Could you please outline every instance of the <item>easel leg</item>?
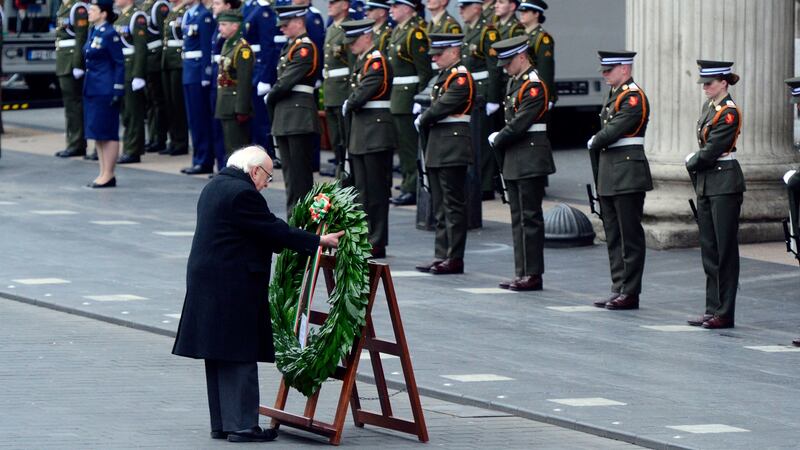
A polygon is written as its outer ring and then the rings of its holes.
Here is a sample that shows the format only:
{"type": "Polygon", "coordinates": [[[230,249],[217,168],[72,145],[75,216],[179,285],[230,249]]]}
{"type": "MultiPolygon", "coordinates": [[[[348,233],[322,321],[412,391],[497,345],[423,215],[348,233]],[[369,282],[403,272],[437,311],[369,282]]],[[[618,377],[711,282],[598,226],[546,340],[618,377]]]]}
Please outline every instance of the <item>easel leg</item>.
{"type": "MultiPolygon", "coordinates": [[[[282,377],[279,389],[277,394],[275,403],[274,408],[277,410],[285,410],[286,403],[288,397],[289,389],[282,377]]],[[[271,421],[271,427],[277,430],[280,426],[280,423],[273,418],[271,421]]]]}

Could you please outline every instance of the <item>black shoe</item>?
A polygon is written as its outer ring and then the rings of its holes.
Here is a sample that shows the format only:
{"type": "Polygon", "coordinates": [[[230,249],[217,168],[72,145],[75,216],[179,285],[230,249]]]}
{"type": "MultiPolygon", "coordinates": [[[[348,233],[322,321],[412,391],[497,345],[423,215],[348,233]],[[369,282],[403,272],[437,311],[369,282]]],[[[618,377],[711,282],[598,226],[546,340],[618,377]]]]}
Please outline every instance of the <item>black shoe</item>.
{"type": "Polygon", "coordinates": [[[403,193],[397,197],[393,198],[390,200],[394,205],[399,206],[416,205],[416,195],[412,193],[408,193],[403,193]]]}
{"type": "Polygon", "coordinates": [[[266,442],[274,440],[277,436],[277,432],[274,428],[263,429],[257,426],[250,429],[233,432],[229,432],[227,438],[228,442],[266,442]]]}
{"type": "Polygon", "coordinates": [[[55,156],[63,158],[67,158],[80,156],[84,156],[86,155],[86,151],[85,149],[81,150],[73,149],[66,149],[55,153],[55,156]]]}
{"type": "Polygon", "coordinates": [[[176,156],[188,154],[188,148],[178,149],[174,147],[170,146],[159,152],[160,155],[163,155],[176,156]]]}
{"type": "Polygon", "coordinates": [[[88,154],[83,157],[84,160],[96,161],[98,160],[98,156],[96,152],[96,150],[94,153],[88,154]]]}
{"type": "Polygon", "coordinates": [[[170,145],[171,146],[164,146],[166,147],[158,152],[161,155],[168,155],[175,149],[174,147],[170,145]]]}
{"type": "Polygon", "coordinates": [[[88,186],[95,189],[100,188],[107,188],[116,187],[116,179],[117,178],[113,177],[105,183],[101,184],[94,182],[90,183],[88,186]]]}
{"type": "Polygon", "coordinates": [[[188,175],[207,174],[213,174],[213,168],[205,168],[199,165],[194,166],[181,169],[181,172],[188,175]]]}
{"type": "Polygon", "coordinates": [[[145,152],[148,153],[159,153],[165,149],[166,148],[166,144],[154,142],[151,143],[146,145],[145,148],[145,152]]]}
{"type": "Polygon", "coordinates": [[[211,431],[209,436],[213,439],[227,439],[228,435],[228,433],[223,431],[211,431]]]}
{"type": "Polygon", "coordinates": [[[118,158],[117,163],[118,164],[127,164],[140,163],[141,159],[139,155],[125,154],[124,154],[118,158]]]}

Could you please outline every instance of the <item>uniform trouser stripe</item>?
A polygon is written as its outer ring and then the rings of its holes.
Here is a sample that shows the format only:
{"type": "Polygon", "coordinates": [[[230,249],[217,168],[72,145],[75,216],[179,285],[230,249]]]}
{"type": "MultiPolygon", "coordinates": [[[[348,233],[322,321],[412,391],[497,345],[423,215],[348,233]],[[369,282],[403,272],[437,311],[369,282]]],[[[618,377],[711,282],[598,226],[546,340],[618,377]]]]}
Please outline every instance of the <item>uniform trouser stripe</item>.
{"type": "Polygon", "coordinates": [[[83,80],[75,80],[73,76],[71,74],[58,77],[60,87],[62,94],[62,100],[64,105],[64,109],[66,129],[66,148],[72,150],[85,151],[87,146],[85,137],[84,124],[84,119],[82,95],[83,87],[83,80]]]}
{"type": "Polygon", "coordinates": [[[608,251],[613,292],[634,295],[640,294],[646,252],[644,231],[641,223],[645,196],[644,192],[600,197],[600,203],[608,251]]]}
{"type": "Polygon", "coordinates": [[[517,180],[506,180],[507,193],[510,206],[512,231],[512,235],[514,246],[515,274],[519,277],[544,274],[544,224],[542,206],[546,177],[533,177],[517,180]]]}
{"type": "Polygon", "coordinates": [[[706,313],[726,318],[733,319],[735,311],[735,302],[739,276],[739,254],[738,239],[739,215],[743,198],[742,194],[731,194],[714,196],[697,196],[698,221],[702,261],[706,277],[706,313]]]}
{"type": "Polygon", "coordinates": [[[374,247],[386,247],[389,242],[389,198],[391,194],[393,153],[390,149],[373,153],[355,155],[351,154],[350,158],[352,167],[354,184],[359,193],[359,200],[366,210],[369,230],[369,242],[374,247]]]}
{"type": "Polygon", "coordinates": [[[418,134],[414,126],[414,116],[410,114],[393,114],[393,121],[395,125],[398,139],[398,148],[397,148],[403,180],[402,179],[401,190],[405,193],[416,193],[417,175],[417,168],[416,164],[418,144],[418,134]]]}
{"type": "Polygon", "coordinates": [[[140,156],[144,153],[145,131],[145,123],[144,118],[146,114],[147,104],[144,90],[133,91],[128,81],[124,94],[121,115],[121,121],[124,128],[122,153],[126,155],[140,156]]]}

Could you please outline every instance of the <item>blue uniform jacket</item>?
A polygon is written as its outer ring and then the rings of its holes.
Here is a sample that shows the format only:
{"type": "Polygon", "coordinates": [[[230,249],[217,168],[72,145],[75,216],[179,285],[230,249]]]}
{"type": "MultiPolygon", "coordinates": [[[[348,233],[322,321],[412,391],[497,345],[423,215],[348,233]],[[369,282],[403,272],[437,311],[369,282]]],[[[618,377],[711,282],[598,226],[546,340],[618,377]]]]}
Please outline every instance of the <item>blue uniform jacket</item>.
{"type": "Polygon", "coordinates": [[[204,76],[202,80],[210,82],[210,86],[212,90],[216,90],[217,86],[217,81],[219,66],[219,57],[225,41],[219,34],[218,30],[215,30],[212,37],[211,53],[212,57],[211,64],[211,72],[209,76],[204,76]]]}
{"type": "Polygon", "coordinates": [[[275,42],[275,36],[281,34],[277,26],[277,18],[275,13],[272,9],[268,0],[255,0],[248,6],[241,7],[247,12],[244,16],[242,28],[244,38],[250,45],[256,57],[253,69],[252,82],[254,86],[260,82],[274,84],[277,77],[277,67],[282,45],[275,42]]]}
{"type": "Polygon", "coordinates": [[[92,27],[83,49],[85,60],[85,77],[83,95],[88,97],[101,96],[115,96],[122,97],[124,93],[124,58],[122,52],[122,44],[119,36],[111,24],[105,23],[96,27],[92,27]]]}
{"type": "Polygon", "coordinates": [[[183,67],[182,80],[183,84],[199,84],[204,79],[208,80],[212,73],[211,62],[211,49],[213,36],[216,25],[211,13],[203,4],[199,3],[187,10],[182,19],[181,24],[183,35],[183,67]]]}

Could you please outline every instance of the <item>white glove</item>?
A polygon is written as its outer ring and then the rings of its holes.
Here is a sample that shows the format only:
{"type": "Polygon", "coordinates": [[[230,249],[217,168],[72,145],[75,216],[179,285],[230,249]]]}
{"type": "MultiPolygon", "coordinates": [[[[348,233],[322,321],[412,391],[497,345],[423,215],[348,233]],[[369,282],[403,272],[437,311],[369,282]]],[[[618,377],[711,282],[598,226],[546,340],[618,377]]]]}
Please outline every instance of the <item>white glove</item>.
{"type": "Polygon", "coordinates": [[[499,132],[493,132],[488,136],[488,140],[491,146],[494,146],[494,142],[499,132]]]}
{"type": "Polygon", "coordinates": [[[78,80],[78,79],[82,78],[85,73],[85,71],[81,69],[77,68],[73,68],[72,71],[72,72],[74,79],[78,80]]]}
{"type": "Polygon", "coordinates": [[[548,110],[551,110],[553,108],[554,104],[551,100],[549,103],[548,101],[548,110]]]}
{"type": "Polygon", "coordinates": [[[322,81],[318,80],[315,83],[314,88],[317,89],[322,86],[322,81]]]}
{"type": "Polygon", "coordinates": [[[422,111],[422,107],[421,104],[417,103],[414,103],[412,107],[412,114],[416,115],[421,113],[420,112],[422,111]]]}
{"type": "Polygon", "coordinates": [[[211,82],[208,80],[202,80],[201,82],[201,86],[203,87],[207,87],[210,86],[211,82]]]}
{"type": "Polygon", "coordinates": [[[587,149],[591,149],[592,144],[595,136],[593,135],[587,142],[587,149]]]}
{"type": "Polygon", "coordinates": [[[797,173],[797,170],[790,170],[784,175],[783,179],[786,184],[788,184],[789,180],[797,173]]]}
{"type": "Polygon", "coordinates": [[[348,100],[345,100],[342,106],[342,115],[345,116],[347,112],[347,108],[348,100]]]}
{"type": "Polygon", "coordinates": [[[695,152],[693,152],[689,154],[685,157],[685,163],[688,163],[692,157],[697,153],[695,152]]]}
{"type": "Polygon", "coordinates": [[[133,78],[131,84],[131,88],[133,92],[138,91],[145,87],[146,83],[145,79],[139,78],[133,78]]]}
{"type": "Polygon", "coordinates": [[[414,125],[418,133],[421,125],[421,116],[417,116],[414,122],[414,125]]]}
{"type": "Polygon", "coordinates": [[[486,104],[486,113],[487,115],[491,115],[495,113],[499,108],[500,107],[499,103],[494,103],[490,102],[486,104]]]}
{"type": "Polygon", "coordinates": [[[265,96],[271,89],[271,84],[267,83],[259,82],[257,85],[257,95],[260,96],[265,96]]]}

